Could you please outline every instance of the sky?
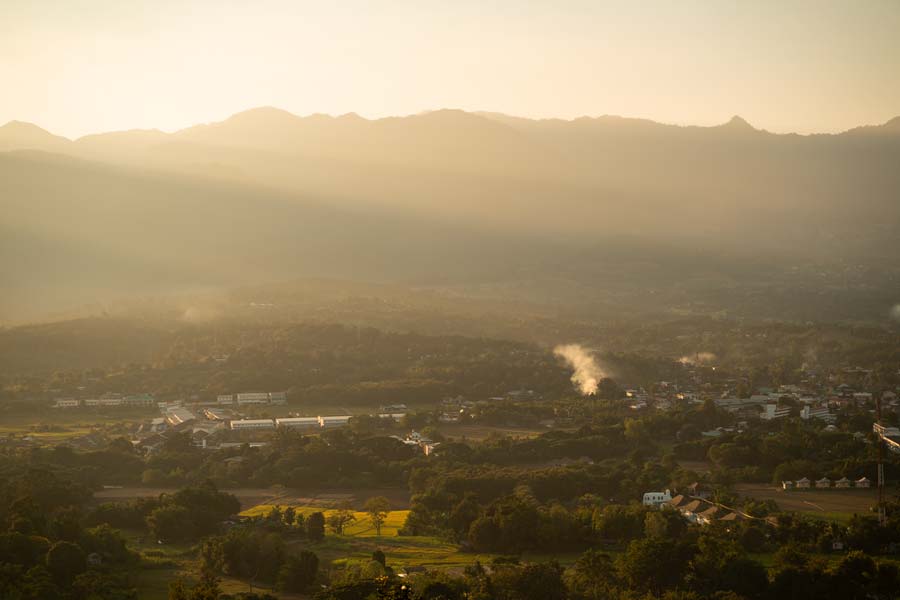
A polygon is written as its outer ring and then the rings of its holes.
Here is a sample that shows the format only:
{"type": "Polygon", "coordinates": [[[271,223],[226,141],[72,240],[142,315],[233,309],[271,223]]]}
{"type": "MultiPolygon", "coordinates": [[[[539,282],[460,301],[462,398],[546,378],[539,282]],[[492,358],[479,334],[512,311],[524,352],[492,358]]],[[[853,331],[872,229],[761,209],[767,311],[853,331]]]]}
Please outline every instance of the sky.
{"type": "Polygon", "coordinates": [[[199,123],[217,121],[254,106],[276,106],[298,114],[355,112],[369,119],[445,108],[492,111],[533,118],[620,115],[680,124],[714,125],[739,114],[755,126],[778,132],[834,132],[865,124],[880,124],[900,114],[900,0],[760,0],[556,1],[426,0],[404,1],[203,0],[0,0],[0,122],[27,120],[68,138],[112,129],[153,128],[171,131],[199,123]]]}

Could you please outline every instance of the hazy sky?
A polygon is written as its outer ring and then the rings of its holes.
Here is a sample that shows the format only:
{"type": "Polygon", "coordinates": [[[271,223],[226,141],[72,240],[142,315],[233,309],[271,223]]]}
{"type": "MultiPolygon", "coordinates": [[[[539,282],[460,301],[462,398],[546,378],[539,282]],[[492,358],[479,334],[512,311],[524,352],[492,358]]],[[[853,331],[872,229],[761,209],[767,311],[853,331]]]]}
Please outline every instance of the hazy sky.
{"type": "Polygon", "coordinates": [[[253,106],[274,105],[299,114],[356,112],[370,118],[446,107],[495,111],[534,117],[616,114],[687,124],[716,124],[738,113],[757,126],[776,131],[839,131],[856,125],[880,123],[900,114],[900,0],[592,1],[405,1],[196,0],[0,0],[0,123],[13,119],[30,121],[69,137],[105,130],[154,127],[167,130],[219,119],[253,106]]]}

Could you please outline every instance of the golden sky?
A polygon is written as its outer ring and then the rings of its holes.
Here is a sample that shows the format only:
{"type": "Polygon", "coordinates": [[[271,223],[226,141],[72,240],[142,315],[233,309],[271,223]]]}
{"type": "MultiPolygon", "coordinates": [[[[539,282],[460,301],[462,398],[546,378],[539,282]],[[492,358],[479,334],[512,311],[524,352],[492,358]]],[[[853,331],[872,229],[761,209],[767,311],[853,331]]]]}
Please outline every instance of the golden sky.
{"type": "Polygon", "coordinates": [[[900,114],[900,0],[761,0],[557,1],[423,0],[407,1],[197,0],[0,0],[0,124],[13,119],[31,121],[69,138],[93,132],[133,128],[173,129],[220,119],[247,108],[271,104],[298,114],[355,112],[370,118],[441,108],[496,111],[522,116],[571,118],[584,115],[620,114],[682,124],[717,124],[737,113],[758,127],[776,131],[838,131],[862,124],[880,123],[900,114]]]}

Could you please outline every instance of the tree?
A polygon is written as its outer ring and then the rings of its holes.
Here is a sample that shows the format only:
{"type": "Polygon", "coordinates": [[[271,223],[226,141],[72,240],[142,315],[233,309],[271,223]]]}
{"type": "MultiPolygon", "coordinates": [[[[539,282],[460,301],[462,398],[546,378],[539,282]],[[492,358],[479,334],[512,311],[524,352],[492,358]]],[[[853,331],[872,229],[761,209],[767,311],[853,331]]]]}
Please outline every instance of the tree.
{"type": "Polygon", "coordinates": [[[319,560],[315,553],[303,549],[298,555],[289,555],[279,571],[277,582],[278,590],[289,592],[302,592],[311,586],[315,581],[318,570],[319,560]]]}
{"type": "Polygon", "coordinates": [[[213,574],[208,571],[204,571],[196,585],[190,588],[180,579],[169,584],[169,591],[168,600],[218,600],[221,594],[217,579],[213,574]]]}
{"type": "Polygon", "coordinates": [[[343,535],[345,527],[356,519],[355,515],[352,511],[345,508],[341,508],[333,512],[327,517],[326,521],[329,527],[338,535],[343,535]]]}
{"type": "Polygon", "coordinates": [[[283,519],[285,524],[289,527],[293,526],[296,516],[296,511],[293,506],[288,506],[283,513],[283,519]]]}
{"type": "Polygon", "coordinates": [[[195,526],[189,510],[182,506],[170,505],[154,509],[147,518],[147,525],[153,535],[159,540],[165,542],[178,542],[192,539],[195,535],[195,526]]]}
{"type": "Polygon", "coordinates": [[[665,590],[674,587],[683,579],[690,555],[685,548],[670,540],[662,538],[648,538],[632,541],[624,554],[620,556],[617,562],[618,573],[630,588],[659,595],[665,590]]]}
{"type": "Polygon", "coordinates": [[[322,512],[315,512],[306,517],[306,530],[307,536],[310,540],[317,541],[324,539],[325,531],[325,519],[322,512]]]}
{"type": "Polygon", "coordinates": [[[379,563],[383,566],[386,566],[386,557],[384,552],[380,549],[376,549],[372,555],[372,560],[379,563]]]}
{"type": "Polygon", "coordinates": [[[479,517],[481,509],[474,494],[468,492],[459,503],[454,506],[449,516],[448,523],[455,533],[458,541],[465,539],[472,523],[479,517]]]}
{"type": "Polygon", "coordinates": [[[60,541],[51,546],[46,556],[46,565],[48,570],[57,584],[65,587],[71,585],[76,576],[86,571],[86,558],[82,548],[70,542],[60,541]]]}
{"type": "Polygon", "coordinates": [[[614,597],[612,593],[616,586],[616,575],[613,561],[610,555],[591,549],[580,556],[573,567],[566,574],[568,586],[576,596],[588,600],[606,600],[610,597],[614,597]]]}
{"type": "Polygon", "coordinates": [[[381,535],[381,529],[390,511],[390,503],[386,497],[378,496],[368,499],[364,506],[365,511],[369,514],[376,531],[376,535],[381,535]]]}

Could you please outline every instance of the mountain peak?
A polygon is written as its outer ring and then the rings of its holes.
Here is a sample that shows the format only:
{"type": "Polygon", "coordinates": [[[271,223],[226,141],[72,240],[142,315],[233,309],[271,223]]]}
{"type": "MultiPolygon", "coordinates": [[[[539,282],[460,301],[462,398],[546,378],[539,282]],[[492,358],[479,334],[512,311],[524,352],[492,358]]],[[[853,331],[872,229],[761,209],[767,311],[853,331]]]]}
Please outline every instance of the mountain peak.
{"type": "Polygon", "coordinates": [[[895,132],[900,133],[900,115],[891,119],[884,123],[881,127],[885,130],[891,132],[895,132]]]}
{"type": "Polygon", "coordinates": [[[736,131],[756,131],[756,129],[744,119],[738,115],[734,115],[728,122],[720,126],[721,127],[736,131]]]}
{"type": "Polygon", "coordinates": [[[0,150],[21,149],[57,150],[69,144],[70,140],[53,134],[46,130],[32,123],[13,120],[0,127],[0,150]]]}

